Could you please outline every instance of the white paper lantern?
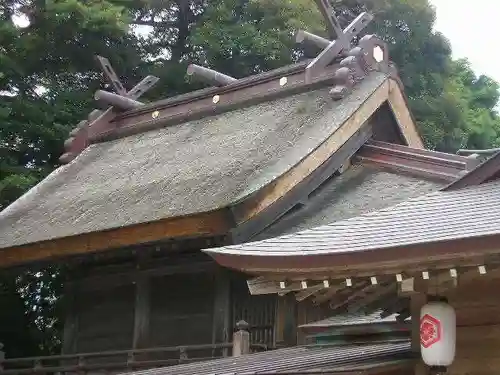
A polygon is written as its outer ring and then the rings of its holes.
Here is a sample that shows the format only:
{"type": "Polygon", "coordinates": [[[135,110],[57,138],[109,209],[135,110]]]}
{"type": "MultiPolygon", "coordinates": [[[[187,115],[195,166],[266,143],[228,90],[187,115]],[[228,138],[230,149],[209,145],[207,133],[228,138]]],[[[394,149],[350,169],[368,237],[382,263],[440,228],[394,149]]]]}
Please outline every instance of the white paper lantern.
{"type": "Polygon", "coordinates": [[[430,366],[442,366],[446,367],[451,365],[455,357],[456,337],[456,317],[454,309],[448,304],[444,302],[430,302],[422,307],[420,317],[420,336],[421,354],[424,362],[430,366]]]}

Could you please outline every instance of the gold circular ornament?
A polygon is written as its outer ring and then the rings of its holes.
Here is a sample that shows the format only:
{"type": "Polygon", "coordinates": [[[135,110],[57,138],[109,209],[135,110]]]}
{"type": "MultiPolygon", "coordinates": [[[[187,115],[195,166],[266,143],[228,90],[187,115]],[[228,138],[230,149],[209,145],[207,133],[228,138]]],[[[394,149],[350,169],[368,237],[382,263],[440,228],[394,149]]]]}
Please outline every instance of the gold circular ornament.
{"type": "Polygon", "coordinates": [[[216,104],[220,101],[220,97],[219,95],[215,95],[212,100],[214,104],[216,104]]]}
{"type": "Polygon", "coordinates": [[[156,112],[155,110],[152,114],[152,118],[155,119],[159,116],[160,112],[156,110],[156,112]]]}

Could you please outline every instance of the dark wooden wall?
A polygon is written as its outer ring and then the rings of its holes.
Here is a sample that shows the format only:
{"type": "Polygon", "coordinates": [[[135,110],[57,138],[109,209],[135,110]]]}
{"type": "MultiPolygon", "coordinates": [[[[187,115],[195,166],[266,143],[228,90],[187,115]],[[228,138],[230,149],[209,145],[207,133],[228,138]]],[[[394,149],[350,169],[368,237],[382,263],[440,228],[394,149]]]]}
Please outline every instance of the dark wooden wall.
{"type": "Polygon", "coordinates": [[[134,284],[117,286],[113,288],[88,291],[82,291],[76,299],[78,326],[76,334],[74,350],[77,352],[87,352],[129,349],[133,338],[134,316],[134,284]]]}
{"type": "Polygon", "coordinates": [[[214,292],[215,282],[213,273],[203,273],[199,274],[193,274],[158,276],[151,279],[150,316],[150,335],[149,346],[157,347],[162,346],[171,346],[201,344],[207,344],[212,342],[212,328],[214,313],[214,292]]]}
{"type": "Polygon", "coordinates": [[[250,335],[252,343],[264,344],[272,346],[276,345],[275,326],[277,310],[277,295],[267,295],[251,296],[248,290],[246,279],[246,275],[232,273],[231,288],[232,312],[232,323],[243,320],[250,324],[250,335]]]}
{"type": "Polygon", "coordinates": [[[232,335],[237,321],[244,320],[250,324],[252,342],[272,346],[276,345],[276,322],[278,299],[276,295],[253,296],[249,294],[246,282],[247,276],[236,272],[226,270],[214,265],[198,272],[173,272],[138,275],[131,270],[130,275],[121,273],[118,279],[113,275],[103,276],[101,271],[97,280],[93,274],[81,280],[72,280],[69,292],[72,296],[73,303],[68,307],[63,346],[65,353],[78,353],[139,348],[182,346],[228,342],[232,342],[232,335]]]}

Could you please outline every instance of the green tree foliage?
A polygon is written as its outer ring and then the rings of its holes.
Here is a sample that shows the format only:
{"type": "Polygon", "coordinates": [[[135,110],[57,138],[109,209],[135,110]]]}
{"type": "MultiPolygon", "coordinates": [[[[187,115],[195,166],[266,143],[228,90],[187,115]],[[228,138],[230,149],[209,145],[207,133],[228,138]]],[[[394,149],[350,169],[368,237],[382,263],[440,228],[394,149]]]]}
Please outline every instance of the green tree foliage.
{"type": "MultiPolygon", "coordinates": [[[[301,47],[294,44],[293,37],[298,28],[325,35],[324,23],[312,0],[16,0],[2,0],[0,4],[0,211],[56,167],[67,133],[93,108],[92,93],[104,83],[93,56],[99,54],[108,57],[128,88],[148,73],[156,75],[162,80],[149,95],[149,99],[174,95],[201,87],[200,83],[186,80],[185,73],[188,62],[196,62],[236,77],[241,77],[282,66],[298,60],[302,55],[301,47]],[[12,20],[22,15],[30,20],[28,27],[19,27],[12,20]]],[[[500,122],[495,108],[498,100],[498,84],[486,76],[476,76],[466,60],[452,61],[450,45],[445,37],[432,30],[436,15],[427,0],[331,0],[342,24],[346,25],[363,10],[371,11],[376,17],[366,32],[376,33],[387,41],[392,59],[398,67],[411,107],[427,146],[434,149],[453,152],[461,147],[482,148],[500,145],[500,122]]],[[[0,306],[12,306],[7,310],[2,309],[2,322],[9,321],[0,332],[0,341],[5,341],[9,356],[57,352],[60,327],[61,280],[57,269],[6,276],[0,282],[0,306]]]]}
{"type": "MultiPolygon", "coordinates": [[[[92,93],[101,83],[93,59],[94,53],[109,56],[130,78],[134,76],[141,60],[135,37],[128,32],[129,12],[119,1],[35,0],[5,0],[0,3],[0,211],[53,170],[63,149],[63,142],[69,131],[92,107],[92,93]],[[29,18],[29,27],[19,27],[13,20],[21,14],[29,18]]],[[[2,314],[0,341],[5,344],[7,355],[11,356],[34,355],[54,352],[58,346],[60,298],[55,298],[59,293],[59,273],[54,270],[44,270],[44,272],[25,272],[19,275],[7,274],[0,281],[0,303],[2,314]]]]}

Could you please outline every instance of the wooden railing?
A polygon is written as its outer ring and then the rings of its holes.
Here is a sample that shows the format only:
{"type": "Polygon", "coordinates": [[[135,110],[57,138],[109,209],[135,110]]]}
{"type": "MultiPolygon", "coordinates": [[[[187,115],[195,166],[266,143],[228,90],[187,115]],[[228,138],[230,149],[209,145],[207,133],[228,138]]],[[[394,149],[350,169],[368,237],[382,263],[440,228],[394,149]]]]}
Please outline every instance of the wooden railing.
{"type": "Polygon", "coordinates": [[[0,346],[0,374],[4,375],[17,374],[36,374],[53,375],[78,373],[83,374],[93,371],[106,371],[110,373],[127,370],[152,368],[208,360],[228,356],[245,354],[251,352],[265,351],[269,349],[265,344],[249,344],[249,335],[244,328],[235,332],[232,343],[225,343],[168,347],[161,347],[142,349],[121,350],[61,355],[5,359],[0,346]]]}

